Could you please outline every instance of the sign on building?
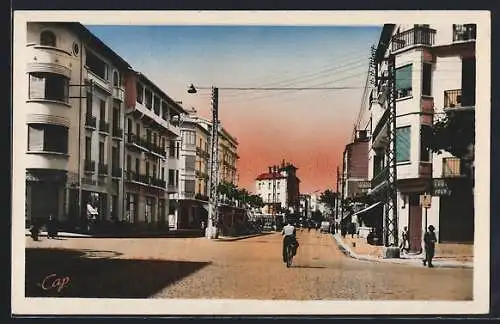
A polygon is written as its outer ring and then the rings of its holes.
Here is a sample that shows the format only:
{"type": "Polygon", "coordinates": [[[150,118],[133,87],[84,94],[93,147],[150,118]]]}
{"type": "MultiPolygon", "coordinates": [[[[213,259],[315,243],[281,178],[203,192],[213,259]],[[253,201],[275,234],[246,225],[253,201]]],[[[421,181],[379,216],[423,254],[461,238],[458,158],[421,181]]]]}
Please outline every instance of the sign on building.
{"type": "Polygon", "coordinates": [[[422,207],[426,208],[430,208],[431,206],[432,196],[429,194],[423,194],[425,195],[420,195],[420,202],[422,206],[422,207]]]}
{"type": "Polygon", "coordinates": [[[451,190],[449,186],[447,181],[444,179],[433,179],[432,188],[432,194],[435,196],[450,196],[451,194],[451,190]]]}

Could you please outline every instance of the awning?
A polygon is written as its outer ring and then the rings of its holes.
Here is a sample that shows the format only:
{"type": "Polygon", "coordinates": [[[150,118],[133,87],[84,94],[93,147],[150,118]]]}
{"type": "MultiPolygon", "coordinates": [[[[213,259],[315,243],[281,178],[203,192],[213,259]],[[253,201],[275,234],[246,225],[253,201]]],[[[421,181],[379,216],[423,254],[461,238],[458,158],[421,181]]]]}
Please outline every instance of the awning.
{"type": "Polygon", "coordinates": [[[380,202],[377,202],[364,209],[353,214],[353,216],[361,214],[366,212],[372,209],[382,203],[382,201],[378,201],[380,202]]]}

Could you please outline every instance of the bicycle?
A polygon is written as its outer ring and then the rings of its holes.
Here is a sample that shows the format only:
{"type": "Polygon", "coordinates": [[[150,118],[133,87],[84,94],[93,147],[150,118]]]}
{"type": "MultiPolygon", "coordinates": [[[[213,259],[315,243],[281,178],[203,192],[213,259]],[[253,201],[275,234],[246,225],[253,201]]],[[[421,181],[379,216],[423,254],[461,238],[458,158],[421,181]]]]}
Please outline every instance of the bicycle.
{"type": "Polygon", "coordinates": [[[287,268],[291,267],[293,258],[294,249],[294,245],[292,244],[288,244],[286,248],[286,254],[285,252],[286,260],[286,264],[287,268]]]}

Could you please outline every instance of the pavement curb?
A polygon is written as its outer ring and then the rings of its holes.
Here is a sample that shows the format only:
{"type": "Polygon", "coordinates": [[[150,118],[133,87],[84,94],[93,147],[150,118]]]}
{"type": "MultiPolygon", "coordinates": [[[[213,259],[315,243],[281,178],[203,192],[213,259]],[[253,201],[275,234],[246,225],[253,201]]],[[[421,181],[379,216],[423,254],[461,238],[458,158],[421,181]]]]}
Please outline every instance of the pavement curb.
{"type": "MultiPolygon", "coordinates": [[[[374,257],[365,255],[361,255],[357,254],[351,250],[349,246],[343,242],[341,238],[336,235],[332,235],[340,249],[346,256],[356,259],[360,260],[376,262],[385,263],[400,264],[404,264],[417,267],[423,267],[421,259],[413,258],[387,259],[374,257]]],[[[434,261],[434,266],[437,268],[456,268],[473,269],[473,264],[468,262],[461,262],[451,263],[444,261],[444,263],[440,261],[434,261]]]]}

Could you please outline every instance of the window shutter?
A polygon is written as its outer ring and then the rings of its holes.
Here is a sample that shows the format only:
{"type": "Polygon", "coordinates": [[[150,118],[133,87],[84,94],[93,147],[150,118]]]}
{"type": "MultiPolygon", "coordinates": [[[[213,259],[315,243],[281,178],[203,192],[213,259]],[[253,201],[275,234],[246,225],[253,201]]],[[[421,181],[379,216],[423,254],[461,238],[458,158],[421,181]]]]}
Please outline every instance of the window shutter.
{"type": "Polygon", "coordinates": [[[43,125],[32,124],[34,125],[29,125],[29,130],[28,139],[29,143],[28,150],[31,151],[43,151],[44,147],[44,130],[42,126],[43,125]]]}
{"type": "Polygon", "coordinates": [[[404,127],[396,129],[396,158],[397,162],[405,161],[409,161],[410,159],[410,150],[411,146],[410,141],[410,127],[404,127]]]}
{"type": "Polygon", "coordinates": [[[29,84],[29,98],[32,99],[44,99],[45,97],[45,79],[42,77],[38,77],[34,75],[30,75],[29,84]]]}

